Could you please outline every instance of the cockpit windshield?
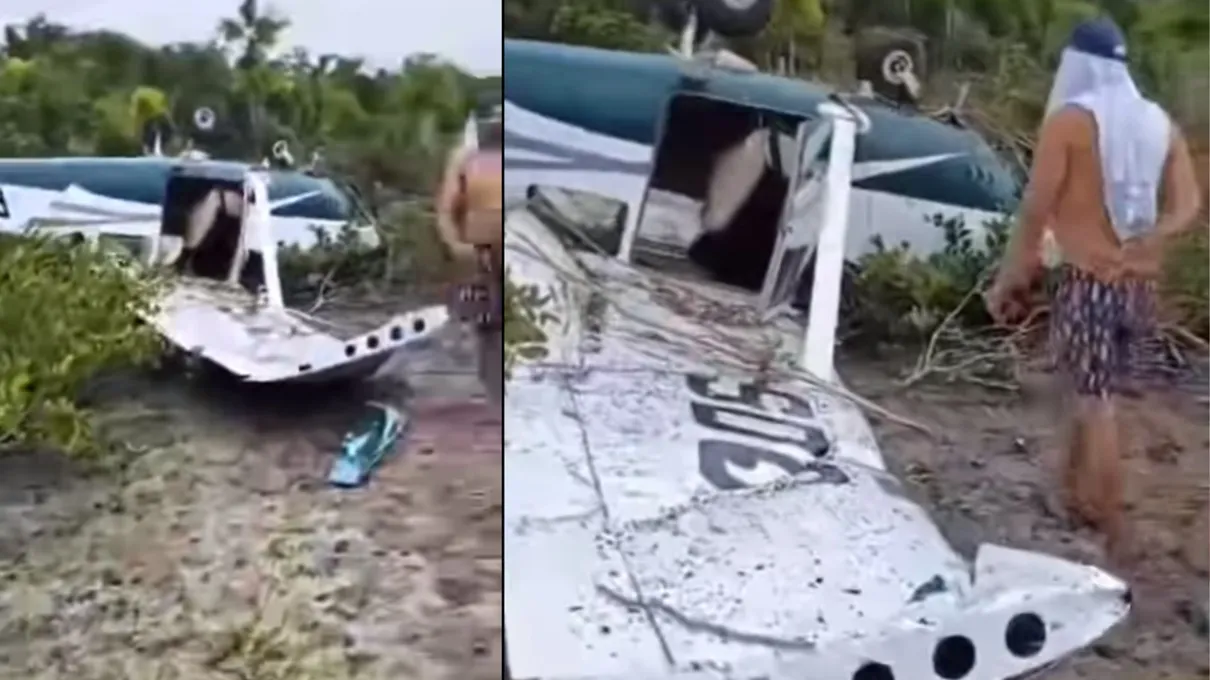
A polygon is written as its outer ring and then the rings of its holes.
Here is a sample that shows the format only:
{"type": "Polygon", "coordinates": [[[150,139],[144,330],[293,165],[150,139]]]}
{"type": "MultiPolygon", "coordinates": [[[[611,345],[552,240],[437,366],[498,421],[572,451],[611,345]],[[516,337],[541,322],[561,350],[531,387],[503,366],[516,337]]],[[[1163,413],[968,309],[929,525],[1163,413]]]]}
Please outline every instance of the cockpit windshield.
{"type": "Polygon", "coordinates": [[[357,192],[348,184],[324,177],[318,177],[295,171],[272,171],[269,186],[269,197],[273,206],[272,215],[282,217],[295,217],[319,220],[348,222],[358,226],[373,224],[372,216],[357,192]]]}

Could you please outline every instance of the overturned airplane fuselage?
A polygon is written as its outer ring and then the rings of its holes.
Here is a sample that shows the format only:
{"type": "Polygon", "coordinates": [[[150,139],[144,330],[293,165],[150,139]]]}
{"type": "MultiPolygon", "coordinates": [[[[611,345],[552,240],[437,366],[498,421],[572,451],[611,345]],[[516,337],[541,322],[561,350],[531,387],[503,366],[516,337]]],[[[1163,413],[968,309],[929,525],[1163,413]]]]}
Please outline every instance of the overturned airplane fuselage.
{"type": "Polygon", "coordinates": [[[28,228],[95,242],[114,240],[135,265],[154,269],[166,275],[168,289],[145,319],[186,356],[211,362],[248,383],[324,382],[369,377],[399,349],[431,336],[448,322],[448,312],[442,304],[399,314],[371,328],[347,328],[286,306],[278,269],[278,249],[287,236],[274,231],[281,221],[273,217],[269,186],[274,176],[267,170],[241,164],[204,161],[178,161],[168,172],[159,213],[108,217],[84,230],[77,219],[64,226],[35,224],[28,228]]]}

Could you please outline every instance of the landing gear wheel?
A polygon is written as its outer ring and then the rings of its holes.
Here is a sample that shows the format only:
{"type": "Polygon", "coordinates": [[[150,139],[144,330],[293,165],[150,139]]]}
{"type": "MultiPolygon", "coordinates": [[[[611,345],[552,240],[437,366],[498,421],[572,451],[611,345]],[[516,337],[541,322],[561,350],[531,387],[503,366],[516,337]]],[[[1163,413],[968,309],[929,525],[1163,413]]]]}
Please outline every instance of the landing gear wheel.
{"type": "Polygon", "coordinates": [[[869,82],[874,92],[881,96],[898,102],[913,101],[919,96],[918,87],[926,80],[925,38],[911,30],[871,27],[860,32],[855,41],[856,78],[860,81],[869,82]]]}
{"type": "Polygon", "coordinates": [[[885,81],[892,84],[899,85],[903,84],[903,74],[915,71],[914,61],[909,53],[901,49],[895,49],[884,56],[882,62],[882,76],[885,81]]]}

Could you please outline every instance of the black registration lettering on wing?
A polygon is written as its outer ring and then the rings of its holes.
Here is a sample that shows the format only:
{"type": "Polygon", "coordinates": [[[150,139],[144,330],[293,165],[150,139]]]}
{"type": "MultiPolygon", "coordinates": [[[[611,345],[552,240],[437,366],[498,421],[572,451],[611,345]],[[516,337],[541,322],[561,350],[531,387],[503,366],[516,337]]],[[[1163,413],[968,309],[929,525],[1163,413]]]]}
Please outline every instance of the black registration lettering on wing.
{"type": "Polygon", "coordinates": [[[687,382],[690,391],[700,398],[712,400],[720,402],[738,404],[757,409],[766,410],[762,400],[763,395],[780,397],[788,404],[788,408],[782,413],[801,418],[810,418],[814,416],[814,409],[799,397],[776,390],[760,388],[750,383],[741,383],[738,387],[738,396],[717,392],[712,389],[715,380],[699,376],[689,376],[687,382]]]}
{"type": "Polygon", "coordinates": [[[713,404],[695,400],[691,402],[691,412],[697,424],[716,432],[740,435],[776,444],[792,444],[807,454],[806,461],[759,445],[728,440],[704,439],[698,443],[700,473],[713,486],[722,490],[733,490],[748,486],[732,474],[731,469],[754,470],[763,465],[775,466],[788,476],[801,477],[814,473],[815,478],[806,477],[809,483],[844,484],[851,480],[840,468],[818,459],[829,453],[830,445],[823,430],[794,420],[812,417],[815,411],[803,400],[793,395],[762,389],[750,383],[739,384],[738,396],[714,391],[713,380],[699,376],[689,376],[687,385],[695,397],[720,403],[713,404]],[[779,396],[788,407],[771,413],[766,406],[766,396],[779,396]],[[723,421],[722,415],[730,415],[742,420],[743,425],[723,421]],[[788,428],[798,430],[798,436],[785,436],[784,431],[788,428]]]}
{"type": "Polygon", "coordinates": [[[713,486],[721,490],[736,490],[744,488],[748,485],[735,477],[729,468],[733,466],[746,470],[752,471],[764,464],[776,466],[787,475],[797,477],[801,482],[838,485],[850,483],[850,479],[844,471],[837,467],[827,463],[816,461],[803,462],[781,453],[733,441],[713,440],[704,440],[699,443],[699,470],[703,477],[713,486]]]}
{"type": "Polygon", "coordinates": [[[694,402],[691,407],[695,421],[699,424],[719,432],[754,436],[770,442],[791,444],[799,447],[814,458],[821,457],[829,452],[830,445],[824,433],[817,428],[787,421],[772,415],[754,413],[736,409],[694,402]],[[754,421],[751,425],[741,425],[724,422],[719,417],[724,414],[729,414],[754,421]],[[777,431],[786,427],[791,427],[801,431],[802,437],[787,437],[777,431]],[[760,423],[769,423],[774,428],[761,428],[760,423]]]}
{"type": "Polygon", "coordinates": [[[0,219],[6,219],[10,217],[10,213],[3,188],[0,186],[0,219]]]}

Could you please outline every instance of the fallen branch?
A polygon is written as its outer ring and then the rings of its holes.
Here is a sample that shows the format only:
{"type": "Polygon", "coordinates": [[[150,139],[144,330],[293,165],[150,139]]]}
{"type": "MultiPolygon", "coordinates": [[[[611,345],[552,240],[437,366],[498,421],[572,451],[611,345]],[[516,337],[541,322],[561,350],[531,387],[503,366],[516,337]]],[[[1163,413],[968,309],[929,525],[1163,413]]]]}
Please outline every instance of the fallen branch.
{"type": "Polygon", "coordinates": [[[925,348],[918,358],[912,371],[896,383],[901,387],[910,387],[929,377],[946,374],[948,383],[957,380],[993,389],[1011,391],[1018,389],[1019,367],[1022,353],[1020,343],[1039,329],[1038,318],[1050,311],[1048,306],[1035,306],[1028,316],[1005,334],[1003,329],[993,328],[965,330],[954,325],[961,311],[982,292],[985,274],[966,294],[933,331],[925,348]],[[988,377],[988,373],[1002,373],[1013,376],[1012,381],[988,377]],[[945,349],[939,349],[943,339],[950,341],[945,349]]]}

